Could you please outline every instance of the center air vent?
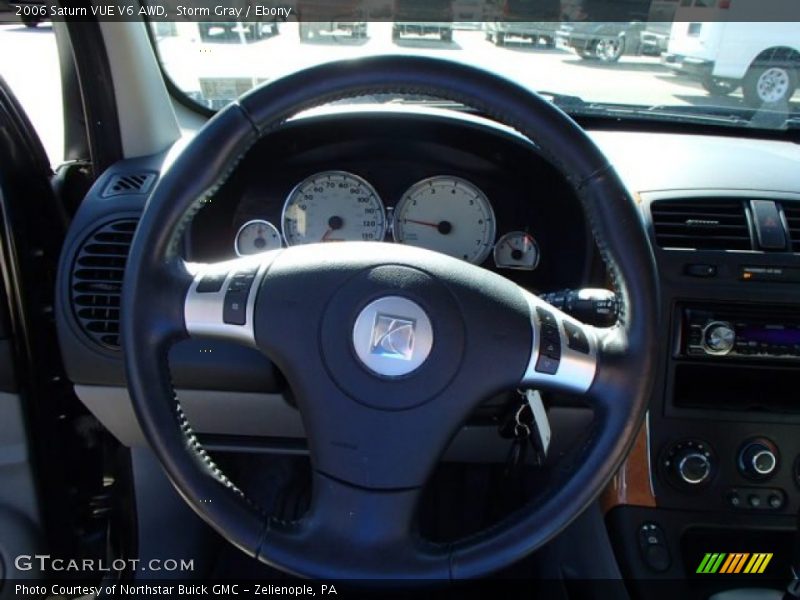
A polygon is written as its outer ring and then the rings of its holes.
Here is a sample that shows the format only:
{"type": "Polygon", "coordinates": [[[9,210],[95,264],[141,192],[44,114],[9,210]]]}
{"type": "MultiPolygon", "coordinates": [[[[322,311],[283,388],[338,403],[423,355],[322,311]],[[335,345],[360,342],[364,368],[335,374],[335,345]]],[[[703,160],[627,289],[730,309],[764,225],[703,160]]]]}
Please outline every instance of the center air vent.
{"type": "Polygon", "coordinates": [[[744,202],[736,199],[712,199],[700,198],[695,200],[661,200],[653,202],[650,207],[657,245],[663,248],[688,248],[708,250],[749,250],[753,248],[744,202]]]}
{"type": "Polygon", "coordinates": [[[80,248],[76,257],[70,283],[71,298],[74,313],[83,332],[98,344],[111,349],[118,349],[120,345],[119,336],[119,311],[123,277],[130,246],[137,223],[136,219],[126,219],[111,222],[99,228],[89,235],[80,248]]]}
{"type": "Polygon", "coordinates": [[[788,202],[784,202],[782,206],[785,215],[788,228],[792,252],[800,252],[800,204],[789,204],[788,202]]]}

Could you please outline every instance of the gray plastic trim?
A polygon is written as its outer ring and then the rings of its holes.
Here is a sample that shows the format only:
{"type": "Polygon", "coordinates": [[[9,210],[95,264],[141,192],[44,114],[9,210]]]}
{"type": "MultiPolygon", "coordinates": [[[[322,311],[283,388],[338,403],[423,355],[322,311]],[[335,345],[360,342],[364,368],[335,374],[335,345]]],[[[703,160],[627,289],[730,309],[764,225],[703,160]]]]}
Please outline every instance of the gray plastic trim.
{"type": "MultiPolygon", "coordinates": [[[[177,396],[195,432],[203,434],[306,439],[300,413],[286,402],[281,394],[272,394],[195,390],[177,390],[177,396]]],[[[145,447],[146,442],[136,419],[127,389],[121,387],[77,385],[74,389],[79,398],[103,425],[124,445],[132,447],[145,447]]],[[[495,426],[467,426],[453,440],[443,460],[454,462],[499,463],[506,460],[510,443],[499,436],[495,426]]],[[[551,407],[548,414],[553,432],[553,443],[549,453],[555,457],[574,441],[591,420],[591,409],[551,407]]]]}

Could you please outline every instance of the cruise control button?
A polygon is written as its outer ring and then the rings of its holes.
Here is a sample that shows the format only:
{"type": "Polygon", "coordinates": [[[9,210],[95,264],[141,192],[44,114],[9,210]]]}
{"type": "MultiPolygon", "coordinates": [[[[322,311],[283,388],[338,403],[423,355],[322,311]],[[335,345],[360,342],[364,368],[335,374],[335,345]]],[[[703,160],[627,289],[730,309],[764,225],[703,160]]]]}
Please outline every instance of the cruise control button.
{"type": "Polygon", "coordinates": [[[247,291],[227,291],[225,297],[223,311],[223,320],[225,324],[240,325],[246,324],[246,308],[248,293],[247,291]]]}
{"type": "Polygon", "coordinates": [[[535,368],[537,372],[548,374],[554,374],[558,371],[559,362],[558,360],[545,355],[540,355],[537,360],[535,368]]]}
{"type": "Polygon", "coordinates": [[[581,353],[588,354],[590,351],[588,340],[583,330],[579,327],[565,320],[563,324],[566,334],[569,348],[581,353]]]}
{"type": "Polygon", "coordinates": [[[214,273],[205,275],[199,282],[196,288],[196,293],[215,293],[220,291],[228,273],[222,272],[224,273],[214,273]]]}

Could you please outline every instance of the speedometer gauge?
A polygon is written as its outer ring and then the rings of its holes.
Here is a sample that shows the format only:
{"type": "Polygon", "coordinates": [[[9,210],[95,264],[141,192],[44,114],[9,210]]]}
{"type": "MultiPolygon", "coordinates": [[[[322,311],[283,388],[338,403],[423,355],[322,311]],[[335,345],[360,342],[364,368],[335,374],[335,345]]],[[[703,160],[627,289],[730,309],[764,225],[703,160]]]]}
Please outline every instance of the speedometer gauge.
{"type": "Polygon", "coordinates": [[[296,186],[287,199],[283,209],[282,226],[287,246],[319,242],[350,241],[382,241],[386,232],[386,222],[383,204],[374,188],[365,180],[353,174],[341,171],[328,171],[312,175],[296,186]]]}
{"type": "Polygon", "coordinates": [[[433,250],[477,264],[482,263],[492,250],[496,228],[494,213],[486,195],[472,183],[457,177],[439,176],[420,181],[405,192],[394,211],[393,234],[396,241],[433,250]]]}
{"type": "Polygon", "coordinates": [[[239,229],[235,238],[235,251],[238,256],[242,256],[260,253],[280,248],[282,245],[281,235],[277,229],[272,223],[258,219],[245,222],[239,229]]]}

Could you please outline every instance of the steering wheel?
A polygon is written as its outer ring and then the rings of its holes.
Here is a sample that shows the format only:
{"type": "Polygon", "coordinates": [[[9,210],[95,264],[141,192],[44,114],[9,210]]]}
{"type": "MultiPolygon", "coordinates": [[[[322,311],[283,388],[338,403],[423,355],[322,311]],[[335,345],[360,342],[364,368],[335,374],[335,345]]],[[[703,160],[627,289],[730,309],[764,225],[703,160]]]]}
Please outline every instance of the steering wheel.
{"type": "Polygon", "coordinates": [[[281,570],[305,576],[336,579],[413,578],[451,579],[486,575],[527,555],[558,534],[595,499],[629,450],[642,419],[654,375],[658,298],[653,255],[634,202],[600,151],[569,117],[538,95],[496,75],[462,64],[430,58],[381,56],[319,65],[259,87],[215,115],[164,171],[143,214],[132,243],[123,289],[122,330],[128,385],[135,411],[149,444],[183,499],[220,535],[246,553],[281,570]],[[559,169],[579,197],[619,296],[620,316],[617,326],[601,330],[579,322],[499,275],[451,257],[405,245],[362,242],[299,246],[216,264],[188,265],[178,256],[179,241],[193,214],[213,195],[254,143],[302,110],[343,98],[380,93],[424,94],[463,103],[522,133],[559,169]],[[582,395],[595,413],[593,432],[569,474],[530,504],[489,529],[454,543],[438,544],[422,539],[415,526],[415,510],[423,487],[449,442],[474,409],[493,394],[520,387],[565,391],[582,395]],[[308,436],[313,488],[310,509],[299,521],[285,522],[269,517],[222,473],[198,442],[182,412],[168,375],[167,351],[174,342],[188,336],[227,338],[259,349],[281,369],[291,387],[308,436]]]}

